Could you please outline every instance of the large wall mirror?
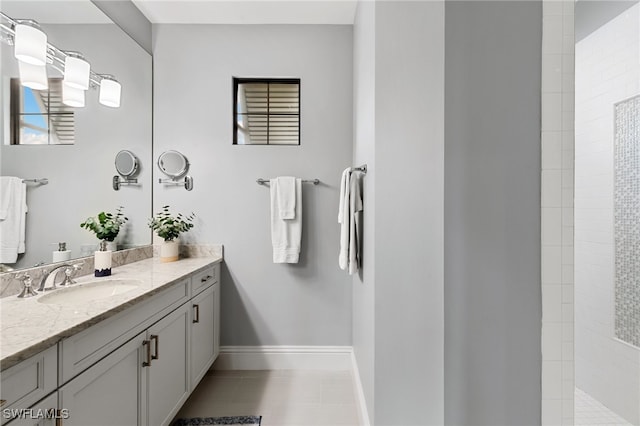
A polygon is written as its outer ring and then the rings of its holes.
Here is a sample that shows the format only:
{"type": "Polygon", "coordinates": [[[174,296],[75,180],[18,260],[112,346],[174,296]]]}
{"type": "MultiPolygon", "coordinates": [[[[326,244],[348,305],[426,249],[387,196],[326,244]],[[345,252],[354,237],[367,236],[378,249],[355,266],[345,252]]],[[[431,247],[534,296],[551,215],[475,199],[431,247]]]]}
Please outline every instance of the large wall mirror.
{"type": "Polygon", "coordinates": [[[84,107],[73,108],[57,105],[60,72],[48,66],[49,93],[44,94],[26,90],[15,80],[19,75],[18,61],[14,57],[13,46],[0,42],[1,66],[0,175],[28,179],[47,178],[48,184],[29,182],[26,187],[27,212],[25,226],[25,253],[19,254],[16,263],[0,262],[15,270],[51,262],[59,242],[65,242],[74,259],[92,254],[99,242],[95,235],[79,226],[89,217],[95,217],[101,212],[115,212],[121,205],[128,220],[115,241],[119,249],[151,244],[151,234],[146,222],[151,215],[152,181],[152,57],[88,0],[58,1],[44,1],[2,0],[0,11],[14,19],[33,19],[40,24],[50,43],[63,50],[82,52],[94,72],[114,75],[122,86],[120,107],[112,108],[99,103],[99,91],[95,88],[86,91],[84,107]],[[133,152],[139,161],[136,185],[125,185],[118,191],[113,190],[114,158],[123,150],[133,152]],[[25,114],[35,112],[34,117],[24,117],[25,128],[11,131],[11,106],[25,114]],[[44,117],[42,105],[47,107],[51,117],[44,117]],[[19,145],[15,143],[21,131],[23,137],[19,145]],[[63,131],[70,123],[73,127],[70,131],[63,131]],[[39,129],[40,136],[29,130],[39,129]]]}

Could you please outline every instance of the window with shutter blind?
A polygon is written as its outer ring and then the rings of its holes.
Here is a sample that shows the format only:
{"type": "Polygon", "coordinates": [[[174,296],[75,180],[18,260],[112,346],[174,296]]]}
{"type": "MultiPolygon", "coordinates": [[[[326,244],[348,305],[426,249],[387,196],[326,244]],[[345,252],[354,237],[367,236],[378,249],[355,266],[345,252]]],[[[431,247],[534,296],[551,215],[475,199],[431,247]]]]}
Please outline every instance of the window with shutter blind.
{"type": "Polygon", "coordinates": [[[239,145],[300,145],[300,79],[286,78],[233,78],[234,89],[233,124],[234,136],[233,143],[239,145]]]}
{"type": "Polygon", "coordinates": [[[13,77],[10,82],[10,144],[15,145],[46,145],[73,144],[75,137],[75,127],[74,108],[62,104],[62,78],[49,78],[49,90],[35,90],[21,85],[19,79],[13,77]]]}

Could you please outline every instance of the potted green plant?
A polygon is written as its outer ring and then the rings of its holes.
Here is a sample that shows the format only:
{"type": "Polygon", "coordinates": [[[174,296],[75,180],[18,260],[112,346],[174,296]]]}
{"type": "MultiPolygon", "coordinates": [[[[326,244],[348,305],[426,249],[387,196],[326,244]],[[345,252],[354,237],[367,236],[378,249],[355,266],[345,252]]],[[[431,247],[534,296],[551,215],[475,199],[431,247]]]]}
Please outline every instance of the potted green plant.
{"type": "Polygon", "coordinates": [[[95,233],[96,237],[104,243],[113,242],[117,236],[122,226],[128,219],[122,212],[123,209],[122,205],[116,209],[115,213],[101,211],[96,217],[89,217],[79,226],[95,233]]]}
{"type": "Polygon", "coordinates": [[[111,250],[108,249],[108,244],[115,245],[114,241],[118,234],[122,226],[129,219],[122,214],[123,207],[121,206],[116,209],[115,213],[101,211],[96,217],[89,217],[79,226],[95,233],[96,237],[101,240],[99,250],[95,252],[95,276],[107,276],[111,274],[111,250]]]}
{"type": "Polygon", "coordinates": [[[192,212],[190,215],[184,216],[180,213],[174,216],[169,211],[169,205],[163,207],[161,212],[157,213],[154,217],[150,219],[148,225],[158,236],[164,240],[160,247],[160,258],[162,262],[170,262],[178,260],[179,254],[179,244],[178,240],[180,233],[188,231],[194,227],[193,220],[195,216],[192,212]]]}

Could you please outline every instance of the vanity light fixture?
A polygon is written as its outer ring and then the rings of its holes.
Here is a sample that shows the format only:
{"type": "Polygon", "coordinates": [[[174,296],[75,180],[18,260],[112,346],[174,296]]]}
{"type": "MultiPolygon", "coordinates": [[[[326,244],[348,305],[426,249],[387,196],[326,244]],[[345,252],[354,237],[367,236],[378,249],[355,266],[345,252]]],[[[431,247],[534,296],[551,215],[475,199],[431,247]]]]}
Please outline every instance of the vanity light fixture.
{"type": "Polygon", "coordinates": [[[26,20],[14,21],[14,57],[20,61],[30,64],[44,66],[47,60],[47,35],[41,29],[38,23],[33,20],[28,19],[26,20]]]}
{"type": "Polygon", "coordinates": [[[62,87],[62,100],[63,104],[73,107],[85,107],[85,91],[72,86],[70,86],[63,82],[62,87]]]}
{"type": "Polygon", "coordinates": [[[48,90],[48,78],[45,66],[34,65],[22,61],[18,61],[20,80],[22,85],[35,90],[48,90]]]}
{"type": "Polygon", "coordinates": [[[64,84],[77,89],[86,90],[89,88],[90,74],[90,65],[81,53],[72,51],[65,51],[66,56],[64,64],[64,84]]]}
{"type": "Polygon", "coordinates": [[[64,74],[63,95],[63,103],[75,107],[82,107],[86,104],[84,90],[93,89],[100,87],[100,102],[104,105],[116,108],[120,106],[121,84],[111,75],[95,73],[80,52],[66,52],[47,42],[47,37],[37,22],[29,19],[19,20],[14,19],[0,11],[0,41],[14,46],[14,55],[19,61],[19,69],[21,85],[37,90],[45,90],[48,86],[46,66],[48,66],[64,74]],[[42,68],[35,68],[31,66],[38,66],[42,68]]]}
{"type": "Polygon", "coordinates": [[[117,108],[120,106],[121,88],[121,84],[116,80],[114,76],[105,74],[106,75],[100,75],[101,79],[100,83],[99,102],[104,105],[110,107],[117,108]]]}

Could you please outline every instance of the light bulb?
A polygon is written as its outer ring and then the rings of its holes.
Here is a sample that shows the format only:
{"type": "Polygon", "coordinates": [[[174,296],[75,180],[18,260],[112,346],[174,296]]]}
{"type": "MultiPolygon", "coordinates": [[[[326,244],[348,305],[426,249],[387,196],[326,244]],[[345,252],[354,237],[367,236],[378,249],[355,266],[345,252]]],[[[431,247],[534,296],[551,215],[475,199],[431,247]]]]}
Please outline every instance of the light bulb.
{"type": "Polygon", "coordinates": [[[36,21],[30,20],[18,21],[14,28],[14,57],[20,61],[30,64],[43,66],[46,65],[47,51],[47,36],[40,28],[36,21]]]}
{"type": "Polygon", "coordinates": [[[19,74],[20,80],[22,85],[35,90],[48,90],[48,81],[46,67],[27,63],[18,60],[19,74]]]}
{"type": "Polygon", "coordinates": [[[62,93],[63,103],[68,106],[75,107],[85,107],[85,91],[74,87],[70,86],[63,82],[62,93]]]}
{"type": "Polygon", "coordinates": [[[113,76],[109,75],[101,75],[102,78],[100,84],[99,102],[104,105],[110,107],[117,108],[120,106],[121,90],[121,85],[113,76]]]}
{"type": "Polygon", "coordinates": [[[90,68],[89,64],[79,52],[66,52],[64,75],[64,84],[77,89],[85,90],[89,89],[90,68]]]}

